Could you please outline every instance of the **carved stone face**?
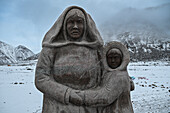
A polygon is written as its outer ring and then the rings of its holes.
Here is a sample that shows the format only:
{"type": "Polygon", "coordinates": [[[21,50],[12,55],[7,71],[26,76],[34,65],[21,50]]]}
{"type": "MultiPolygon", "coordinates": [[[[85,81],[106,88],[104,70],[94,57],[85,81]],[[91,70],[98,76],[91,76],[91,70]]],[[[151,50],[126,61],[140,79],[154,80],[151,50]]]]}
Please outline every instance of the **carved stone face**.
{"type": "Polygon", "coordinates": [[[115,48],[114,49],[110,49],[107,53],[106,58],[107,56],[107,62],[109,67],[113,69],[114,69],[120,66],[120,65],[122,61],[122,54],[120,50],[115,48]]]}
{"type": "Polygon", "coordinates": [[[74,39],[78,39],[83,35],[84,29],[84,19],[78,16],[72,16],[68,18],[66,22],[66,29],[69,36],[74,39]]]}

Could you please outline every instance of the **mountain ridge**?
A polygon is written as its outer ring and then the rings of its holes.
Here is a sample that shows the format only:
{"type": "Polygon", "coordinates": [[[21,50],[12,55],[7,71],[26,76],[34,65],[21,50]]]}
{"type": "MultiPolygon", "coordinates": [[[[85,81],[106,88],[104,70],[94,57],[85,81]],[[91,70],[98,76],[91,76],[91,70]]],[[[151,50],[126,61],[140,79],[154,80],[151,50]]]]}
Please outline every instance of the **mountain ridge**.
{"type": "Polygon", "coordinates": [[[170,15],[167,15],[170,13],[164,13],[167,12],[167,8],[163,8],[167,6],[170,10],[170,4],[163,4],[165,5],[158,6],[154,9],[153,7],[152,10],[146,9],[148,8],[143,9],[127,8],[122,10],[118,13],[115,15],[113,15],[111,19],[104,23],[100,26],[100,30],[104,40],[107,42],[107,41],[116,40],[119,34],[125,33],[126,32],[130,32],[136,35],[140,34],[140,37],[141,39],[152,36],[152,39],[157,40],[166,41],[170,41],[170,15]],[[161,10],[157,9],[159,8],[163,10],[161,10]]]}
{"type": "Polygon", "coordinates": [[[16,63],[20,61],[22,61],[27,58],[34,55],[34,53],[29,49],[22,45],[20,45],[16,47],[14,47],[4,42],[0,41],[0,64],[2,65],[7,64],[16,63]]]}

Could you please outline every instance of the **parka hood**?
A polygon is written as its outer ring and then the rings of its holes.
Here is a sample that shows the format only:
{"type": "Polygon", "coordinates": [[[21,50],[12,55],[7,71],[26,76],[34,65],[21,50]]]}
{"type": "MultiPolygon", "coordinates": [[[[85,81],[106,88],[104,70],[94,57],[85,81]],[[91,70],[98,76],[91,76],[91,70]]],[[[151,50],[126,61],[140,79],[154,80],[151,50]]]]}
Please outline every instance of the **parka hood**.
{"type": "Polygon", "coordinates": [[[59,17],[57,20],[47,33],[46,33],[42,42],[42,46],[45,47],[59,47],[64,46],[69,44],[73,44],[87,46],[93,48],[99,48],[103,46],[103,41],[100,35],[100,34],[97,29],[95,23],[89,14],[85,12],[85,10],[80,7],[76,6],[71,6],[67,8],[63,11],[63,12],[59,17]],[[65,29],[66,24],[65,24],[67,13],[71,10],[73,9],[77,9],[84,13],[85,19],[85,27],[83,35],[81,41],[69,41],[66,32],[66,27],[65,29]]]}
{"type": "Polygon", "coordinates": [[[126,71],[127,69],[127,65],[128,65],[130,60],[130,56],[127,48],[121,43],[116,41],[111,41],[113,42],[106,43],[106,45],[104,47],[103,54],[103,58],[104,70],[109,71],[117,71],[115,70],[122,71],[126,71]],[[118,67],[114,69],[110,68],[108,65],[107,60],[107,56],[106,56],[108,51],[111,49],[114,49],[112,48],[116,48],[120,50],[122,54],[122,61],[119,67],[118,67]]]}

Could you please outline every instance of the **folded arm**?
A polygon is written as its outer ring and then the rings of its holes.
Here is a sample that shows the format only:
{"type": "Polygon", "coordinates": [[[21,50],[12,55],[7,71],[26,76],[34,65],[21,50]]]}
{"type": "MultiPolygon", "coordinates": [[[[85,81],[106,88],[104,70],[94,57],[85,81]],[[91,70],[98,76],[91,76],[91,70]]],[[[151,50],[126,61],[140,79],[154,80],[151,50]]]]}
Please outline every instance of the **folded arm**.
{"type": "Polygon", "coordinates": [[[125,76],[117,76],[110,74],[108,75],[106,75],[103,81],[103,85],[102,85],[97,89],[92,90],[88,90],[84,91],[85,98],[84,102],[86,106],[98,107],[99,106],[106,106],[114,102],[123,92],[128,90],[129,88],[129,84],[130,86],[128,79],[128,75],[127,77],[125,76]]]}

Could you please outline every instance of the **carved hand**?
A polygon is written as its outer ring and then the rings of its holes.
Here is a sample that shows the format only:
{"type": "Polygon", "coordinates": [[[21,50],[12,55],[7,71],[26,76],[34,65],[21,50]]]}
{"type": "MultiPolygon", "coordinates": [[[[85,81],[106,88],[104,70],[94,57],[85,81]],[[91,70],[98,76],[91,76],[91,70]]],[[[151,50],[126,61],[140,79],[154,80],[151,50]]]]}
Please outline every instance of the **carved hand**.
{"type": "Polygon", "coordinates": [[[76,90],[72,90],[70,96],[69,101],[71,101],[69,102],[78,106],[80,106],[84,104],[83,99],[84,101],[84,95],[82,91],[76,90]]]}

